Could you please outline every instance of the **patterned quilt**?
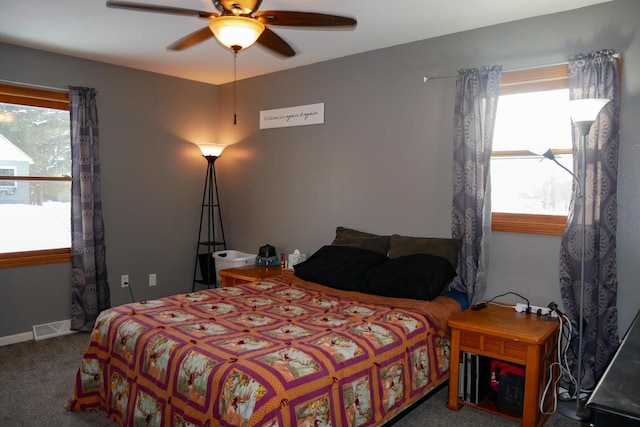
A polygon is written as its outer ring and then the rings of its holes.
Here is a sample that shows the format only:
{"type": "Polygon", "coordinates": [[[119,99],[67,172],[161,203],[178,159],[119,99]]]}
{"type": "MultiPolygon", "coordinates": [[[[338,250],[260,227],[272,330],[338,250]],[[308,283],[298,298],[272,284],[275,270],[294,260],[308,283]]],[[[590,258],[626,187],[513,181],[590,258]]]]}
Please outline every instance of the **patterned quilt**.
{"type": "MultiPolygon", "coordinates": [[[[447,379],[449,342],[441,321],[402,305],[404,300],[386,298],[386,305],[371,304],[363,294],[337,291],[309,282],[283,277],[246,284],[179,295],[116,307],[103,312],[97,320],[89,345],[79,367],[73,396],[66,405],[69,410],[101,410],[122,426],[364,426],[381,424],[447,379]]],[[[438,297],[430,306],[437,306],[440,299],[446,307],[443,312],[454,312],[460,308],[447,297],[438,297]]]]}

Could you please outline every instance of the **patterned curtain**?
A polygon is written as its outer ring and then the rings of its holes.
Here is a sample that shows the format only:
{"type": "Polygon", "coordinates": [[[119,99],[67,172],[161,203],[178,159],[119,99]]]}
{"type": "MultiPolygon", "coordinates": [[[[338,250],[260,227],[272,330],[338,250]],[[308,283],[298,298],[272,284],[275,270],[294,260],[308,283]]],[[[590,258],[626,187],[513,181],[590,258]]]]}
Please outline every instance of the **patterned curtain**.
{"type": "Polygon", "coordinates": [[[81,331],[91,331],[97,317],[101,311],[110,307],[110,293],[107,278],[105,251],[105,239],[101,200],[99,151],[98,142],[98,120],[96,102],[96,90],[92,88],[78,87],[70,87],[70,106],[72,165],[72,201],[71,205],[72,221],[72,271],[73,281],[72,286],[71,329],[81,331]]]}
{"type": "MultiPolygon", "coordinates": [[[[586,209],[583,345],[581,389],[592,390],[606,368],[619,343],[617,320],[617,279],[616,246],[618,149],[619,143],[619,89],[616,53],[611,49],[585,54],[569,58],[569,83],[571,99],[606,98],[611,100],[601,111],[586,140],[586,174],[585,203],[577,196],[579,189],[575,184],[566,228],[562,240],[560,256],[560,284],[563,304],[574,327],[574,333],[577,332],[580,309],[580,287],[582,243],[581,230],[582,209],[586,209]]],[[[573,171],[581,179],[583,172],[580,167],[582,152],[580,136],[574,131],[573,149],[574,157],[573,171]]],[[[573,339],[572,344],[573,351],[568,352],[568,358],[574,378],[577,374],[578,339],[573,339]]]]}
{"type": "Polygon", "coordinates": [[[495,119],[502,72],[502,66],[497,65],[459,71],[456,87],[456,94],[454,124],[453,185],[452,221],[452,236],[462,241],[457,270],[458,275],[454,280],[451,288],[466,292],[470,303],[478,302],[484,295],[486,287],[491,214],[489,191],[489,168],[495,119]]]}

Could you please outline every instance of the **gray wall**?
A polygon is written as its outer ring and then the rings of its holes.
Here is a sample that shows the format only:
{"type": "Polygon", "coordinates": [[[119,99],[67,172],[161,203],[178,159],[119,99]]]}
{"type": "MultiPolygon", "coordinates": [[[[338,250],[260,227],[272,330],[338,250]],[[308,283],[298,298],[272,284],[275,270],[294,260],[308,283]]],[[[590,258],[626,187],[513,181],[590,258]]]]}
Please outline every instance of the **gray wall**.
{"type": "MultiPolygon", "coordinates": [[[[435,80],[423,85],[422,76],[455,75],[460,68],[502,63],[505,71],[566,62],[570,54],[612,47],[623,55],[622,117],[619,196],[619,293],[620,331],[625,331],[640,306],[640,293],[636,273],[639,254],[640,228],[633,215],[639,211],[640,125],[637,119],[640,108],[640,48],[639,31],[640,1],[620,0],[583,9],[475,30],[371,52],[242,81],[238,85],[238,126],[232,126],[232,85],[221,86],[220,106],[225,119],[219,123],[219,142],[235,145],[226,149],[218,164],[227,235],[233,248],[252,252],[267,241],[286,253],[298,248],[309,253],[332,241],[336,225],[344,225],[375,233],[395,233],[417,236],[450,236],[452,132],[455,79],[435,80]],[[259,130],[259,111],[325,102],[325,124],[312,126],[259,130]]],[[[487,298],[512,290],[526,296],[537,306],[561,301],[558,286],[559,237],[504,233],[493,233],[487,298]]],[[[505,301],[520,302],[516,297],[505,301]]]]}
{"type": "MultiPolygon", "coordinates": [[[[0,44],[0,78],[55,86],[86,85],[98,88],[108,264],[114,305],[126,302],[129,294],[119,287],[119,275],[129,274],[138,300],[190,290],[199,206],[206,164],[190,142],[214,142],[232,144],[216,163],[225,230],[230,248],[252,253],[267,242],[286,253],[298,248],[310,254],[333,239],[335,226],[342,225],[377,233],[397,233],[416,236],[450,236],[452,115],[455,83],[453,79],[422,83],[422,75],[452,75],[460,68],[500,63],[508,70],[565,62],[569,54],[605,48],[618,49],[624,58],[619,196],[619,287],[620,329],[624,332],[640,306],[640,298],[634,266],[640,258],[640,228],[633,215],[640,208],[640,122],[640,41],[638,37],[640,4],[633,0],[619,0],[599,6],[466,32],[353,56],[238,82],[238,125],[233,126],[233,85],[214,87],[133,70],[0,44]],[[325,125],[263,130],[258,129],[259,110],[325,102],[325,125]],[[158,288],[146,287],[148,273],[158,273],[158,288]]],[[[557,256],[560,242],[558,237],[492,233],[488,297],[507,291],[520,292],[538,306],[559,300],[557,256]]],[[[35,324],[69,318],[69,265],[57,265],[0,270],[0,337],[27,331],[35,324]]]]}
{"type": "MultiPolygon", "coordinates": [[[[206,164],[193,142],[216,142],[215,117],[218,111],[218,87],[105,64],[8,45],[0,43],[0,79],[64,88],[70,85],[95,87],[99,91],[98,99],[103,198],[106,233],[108,271],[113,305],[129,302],[128,290],[120,288],[120,274],[129,274],[135,299],[143,299],[190,291],[198,221],[206,164]],[[158,286],[154,288],[148,288],[148,273],[157,273],[158,286]]],[[[70,318],[70,263],[0,270],[0,337],[29,332],[33,325],[70,318]]]]}

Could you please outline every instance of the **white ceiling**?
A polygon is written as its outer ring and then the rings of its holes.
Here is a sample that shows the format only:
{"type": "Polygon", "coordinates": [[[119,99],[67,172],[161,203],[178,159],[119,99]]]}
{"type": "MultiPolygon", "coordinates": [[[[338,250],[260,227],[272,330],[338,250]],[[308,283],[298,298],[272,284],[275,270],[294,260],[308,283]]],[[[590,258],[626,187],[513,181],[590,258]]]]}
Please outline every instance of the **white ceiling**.
{"type": "MultiPolygon", "coordinates": [[[[212,38],[196,46],[181,52],[167,51],[166,46],[207,24],[205,19],[107,8],[104,0],[0,0],[0,41],[159,73],[214,84],[228,83],[234,79],[233,54],[212,38]]],[[[611,0],[361,0],[263,0],[260,10],[291,10],[341,15],[356,18],[359,25],[353,30],[332,31],[271,27],[274,31],[289,43],[297,53],[295,57],[286,59],[275,56],[255,45],[239,53],[237,59],[237,78],[241,79],[391,46],[515,20],[579,8],[611,0]]],[[[211,11],[217,11],[210,0],[131,0],[136,2],[211,11]]]]}

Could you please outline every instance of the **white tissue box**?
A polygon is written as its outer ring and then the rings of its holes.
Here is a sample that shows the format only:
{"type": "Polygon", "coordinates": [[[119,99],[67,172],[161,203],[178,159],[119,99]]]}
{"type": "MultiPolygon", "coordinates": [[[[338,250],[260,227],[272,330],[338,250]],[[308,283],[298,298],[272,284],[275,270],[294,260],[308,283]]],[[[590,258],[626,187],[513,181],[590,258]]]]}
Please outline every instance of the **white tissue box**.
{"type": "Polygon", "coordinates": [[[288,268],[292,268],[297,264],[302,262],[306,260],[306,254],[301,253],[296,249],[293,254],[288,254],[288,268]]]}

